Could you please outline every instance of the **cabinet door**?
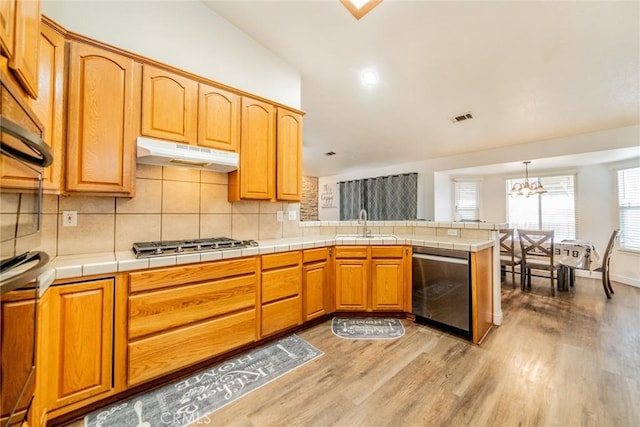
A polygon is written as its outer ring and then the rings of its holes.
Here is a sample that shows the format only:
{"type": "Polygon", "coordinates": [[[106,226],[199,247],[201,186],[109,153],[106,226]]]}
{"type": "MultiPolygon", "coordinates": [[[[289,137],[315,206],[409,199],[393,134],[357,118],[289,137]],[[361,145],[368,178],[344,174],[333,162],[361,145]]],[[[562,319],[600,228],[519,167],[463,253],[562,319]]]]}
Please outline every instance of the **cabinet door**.
{"type": "Polygon", "coordinates": [[[275,120],[274,107],[270,104],[249,98],[242,97],[240,161],[239,170],[229,173],[229,201],[236,201],[242,199],[257,199],[270,200],[275,197],[275,120]]]}
{"type": "Polygon", "coordinates": [[[35,99],[38,95],[38,68],[40,32],[40,0],[19,0],[16,5],[15,26],[16,31],[15,36],[15,47],[13,55],[9,62],[9,66],[13,69],[16,76],[19,81],[28,95],[35,99]]]}
{"type": "Polygon", "coordinates": [[[0,304],[0,325],[1,329],[0,352],[2,379],[0,383],[0,424],[5,425],[8,414],[13,410],[13,405],[17,403],[16,411],[11,424],[18,422],[23,418],[34,394],[36,379],[33,373],[34,327],[36,304],[34,291],[14,291],[2,295],[2,300],[0,304]],[[19,397],[24,385],[26,389],[21,397],[19,397]]]}
{"type": "Polygon", "coordinates": [[[62,176],[64,133],[64,119],[63,115],[64,109],[65,38],[64,36],[45,24],[41,27],[39,50],[38,97],[30,102],[33,111],[44,125],[43,139],[51,147],[54,157],[54,163],[49,167],[44,169],[43,176],[43,188],[52,192],[60,193],[62,187],[62,176]]]}
{"type": "Polygon", "coordinates": [[[16,8],[17,0],[2,0],[0,3],[0,48],[6,57],[10,58],[13,57],[15,38],[15,26],[16,8]]]}
{"type": "Polygon", "coordinates": [[[401,259],[374,259],[372,262],[372,310],[398,310],[402,311],[404,306],[404,261],[401,259]]]}
{"type": "Polygon", "coordinates": [[[359,259],[355,260],[345,259],[338,259],[335,261],[336,281],[336,310],[365,311],[367,308],[368,292],[367,294],[368,282],[368,274],[369,264],[367,260],[359,259]]]}
{"type": "Polygon", "coordinates": [[[113,319],[113,301],[114,279],[103,279],[83,283],[63,285],[51,287],[50,316],[50,370],[49,377],[51,382],[49,388],[51,407],[57,408],[109,391],[112,387],[113,319]]]}
{"type": "Polygon", "coordinates": [[[239,147],[240,135],[240,116],[241,96],[209,85],[199,84],[199,91],[198,114],[198,145],[211,148],[237,152],[239,147]]]}
{"type": "Polygon", "coordinates": [[[142,83],[142,134],[151,137],[185,143],[195,144],[197,131],[197,117],[198,85],[196,81],[190,79],[150,65],[144,65],[142,83]]]}
{"type": "Polygon", "coordinates": [[[71,192],[106,193],[117,195],[133,195],[135,178],[135,140],[138,135],[139,117],[139,75],[139,66],[130,58],[93,46],[72,42],[70,48],[67,153],[67,170],[66,189],[71,192]]]}
{"type": "Polygon", "coordinates": [[[277,139],[276,150],[277,154],[276,171],[276,196],[277,200],[290,201],[299,201],[301,197],[302,173],[302,115],[294,113],[282,108],[278,108],[277,115],[277,139]]]}
{"type": "MultiPolygon", "coordinates": [[[[42,129],[42,125],[25,100],[24,96],[18,86],[11,83],[10,78],[0,82],[0,114],[5,117],[13,121],[22,127],[42,137],[43,133],[42,129]]],[[[8,156],[0,156],[0,174],[1,186],[4,188],[14,188],[31,189],[36,188],[40,185],[32,169],[23,163],[16,160],[8,156]]],[[[1,133],[0,137],[4,143],[18,147],[23,145],[18,139],[13,137],[6,133],[1,133]]],[[[42,172],[43,168],[37,167],[35,168],[42,172]]]]}
{"type": "Polygon", "coordinates": [[[327,263],[323,262],[303,266],[303,284],[304,306],[304,321],[310,320],[325,314],[325,296],[328,272],[327,263]]]}

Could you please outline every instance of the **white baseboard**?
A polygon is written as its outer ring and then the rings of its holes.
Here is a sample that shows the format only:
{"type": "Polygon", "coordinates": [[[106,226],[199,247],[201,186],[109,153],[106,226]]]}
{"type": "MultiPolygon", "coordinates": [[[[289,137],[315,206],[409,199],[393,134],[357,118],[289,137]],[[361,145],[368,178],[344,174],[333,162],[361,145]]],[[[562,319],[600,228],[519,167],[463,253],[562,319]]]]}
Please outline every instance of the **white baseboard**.
{"type": "Polygon", "coordinates": [[[501,325],[503,320],[503,314],[501,310],[498,312],[494,312],[493,317],[493,321],[494,325],[501,325]]]}
{"type": "Polygon", "coordinates": [[[619,275],[611,275],[610,278],[613,282],[614,281],[628,285],[635,287],[639,287],[640,289],[640,280],[632,278],[619,275]]]}
{"type": "MultiPolygon", "coordinates": [[[[624,276],[611,274],[610,279],[613,281],[621,283],[635,287],[640,287],[640,280],[624,276]]],[[[579,277],[583,277],[601,280],[603,275],[599,271],[589,272],[588,270],[584,270],[576,269],[574,274],[579,277]]]]}

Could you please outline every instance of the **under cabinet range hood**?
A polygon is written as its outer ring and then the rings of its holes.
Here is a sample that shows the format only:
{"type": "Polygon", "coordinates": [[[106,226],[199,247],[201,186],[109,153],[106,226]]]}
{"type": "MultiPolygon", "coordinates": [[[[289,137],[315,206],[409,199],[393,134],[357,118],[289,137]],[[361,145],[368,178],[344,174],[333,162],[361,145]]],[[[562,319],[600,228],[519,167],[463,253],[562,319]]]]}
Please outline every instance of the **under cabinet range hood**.
{"type": "Polygon", "coordinates": [[[137,137],[137,163],[166,166],[185,167],[218,172],[231,172],[238,168],[239,157],[238,153],[225,151],[172,142],[142,137],[137,137]]]}

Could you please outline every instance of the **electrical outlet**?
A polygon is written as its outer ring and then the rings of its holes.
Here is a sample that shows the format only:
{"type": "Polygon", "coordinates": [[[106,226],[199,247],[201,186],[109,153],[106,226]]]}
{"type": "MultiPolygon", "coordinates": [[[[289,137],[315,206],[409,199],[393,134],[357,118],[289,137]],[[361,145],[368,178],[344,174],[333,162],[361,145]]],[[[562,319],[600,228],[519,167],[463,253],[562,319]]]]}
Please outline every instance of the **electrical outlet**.
{"type": "Polygon", "coordinates": [[[297,212],[295,211],[288,211],[288,218],[291,222],[292,221],[297,219],[297,212]]]}
{"type": "Polygon", "coordinates": [[[77,226],[77,211],[63,211],[63,227],[73,227],[77,226]]]}
{"type": "Polygon", "coordinates": [[[284,218],[284,212],[282,211],[277,211],[277,222],[283,222],[284,218]]]}
{"type": "Polygon", "coordinates": [[[447,234],[450,236],[457,236],[458,234],[458,230],[456,229],[448,229],[447,234]]]}

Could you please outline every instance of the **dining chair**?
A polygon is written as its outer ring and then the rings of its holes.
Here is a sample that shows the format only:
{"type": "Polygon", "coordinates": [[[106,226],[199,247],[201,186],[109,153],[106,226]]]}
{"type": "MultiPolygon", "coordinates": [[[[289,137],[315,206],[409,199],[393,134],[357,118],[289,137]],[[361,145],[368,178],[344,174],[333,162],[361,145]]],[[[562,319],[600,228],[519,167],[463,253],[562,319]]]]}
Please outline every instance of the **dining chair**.
{"type": "Polygon", "coordinates": [[[602,267],[598,270],[601,270],[602,274],[602,282],[603,286],[607,299],[611,299],[611,295],[614,294],[610,279],[609,268],[611,255],[615,246],[615,244],[618,238],[620,233],[620,228],[612,231],[611,235],[604,254],[602,262],[602,267]]]}
{"type": "Polygon", "coordinates": [[[515,278],[515,267],[521,264],[522,261],[520,256],[515,255],[515,248],[514,229],[509,228],[499,230],[500,240],[500,261],[501,269],[509,265],[511,269],[512,281],[512,286],[515,290],[516,285],[515,278]]]}
{"type": "Polygon", "coordinates": [[[524,291],[526,280],[527,287],[531,288],[531,270],[545,270],[549,272],[549,276],[551,288],[551,295],[555,297],[554,279],[560,280],[560,263],[554,260],[554,230],[531,230],[517,229],[521,248],[522,263],[521,268],[521,287],[524,291]]]}

